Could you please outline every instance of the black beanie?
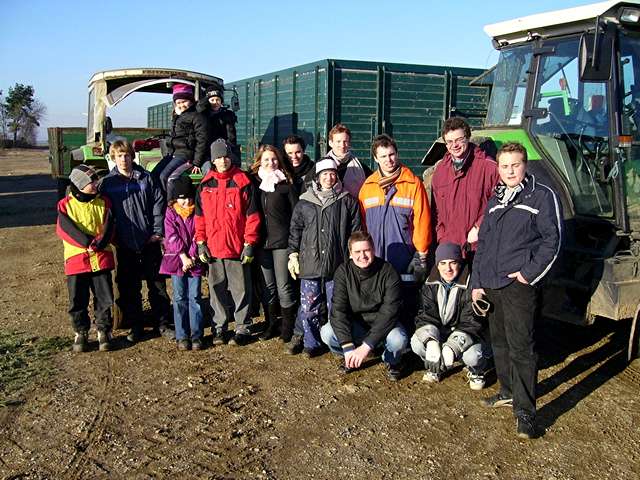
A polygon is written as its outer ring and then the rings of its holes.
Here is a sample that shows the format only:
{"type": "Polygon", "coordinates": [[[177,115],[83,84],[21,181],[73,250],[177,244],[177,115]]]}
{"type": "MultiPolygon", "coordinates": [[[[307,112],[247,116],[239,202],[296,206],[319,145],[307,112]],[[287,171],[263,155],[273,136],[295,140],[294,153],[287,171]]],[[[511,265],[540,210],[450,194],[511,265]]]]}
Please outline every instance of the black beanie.
{"type": "Polygon", "coordinates": [[[190,176],[183,175],[172,181],[172,191],[171,200],[174,200],[182,198],[195,198],[195,190],[190,176]]]}

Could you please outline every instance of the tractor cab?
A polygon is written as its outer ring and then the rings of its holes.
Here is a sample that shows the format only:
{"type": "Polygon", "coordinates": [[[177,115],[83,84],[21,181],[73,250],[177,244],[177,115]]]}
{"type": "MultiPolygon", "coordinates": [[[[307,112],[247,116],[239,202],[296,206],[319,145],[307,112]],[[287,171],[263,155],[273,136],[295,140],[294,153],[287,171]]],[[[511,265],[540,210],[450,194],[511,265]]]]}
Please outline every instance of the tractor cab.
{"type": "MultiPolygon", "coordinates": [[[[73,163],[91,163],[103,168],[107,168],[109,144],[118,139],[127,139],[132,145],[136,154],[135,161],[150,170],[162,157],[161,145],[163,137],[167,135],[167,130],[157,129],[125,128],[114,128],[111,118],[107,115],[108,110],[118,105],[130,95],[136,92],[155,93],[171,95],[174,84],[186,84],[193,87],[196,101],[209,89],[224,89],[223,80],[219,77],[183,70],[156,68],[136,68],[99,72],[93,75],[89,82],[88,122],[86,132],[86,144],[72,151],[73,163]]],[[[237,95],[234,90],[233,102],[237,102],[237,95]]]]}
{"type": "Polygon", "coordinates": [[[629,1],[611,1],[530,16],[486,26],[485,30],[500,53],[499,61],[490,74],[493,88],[484,129],[474,131],[475,136],[491,140],[498,147],[507,141],[519,141],[526,147],[530,161],[529,170],[554,188],[562,200],[565,217],[563,260],[545,293],[544,315],[578,323],[590,323],[598,316],[616,319],[633,318],[640,307],[640,0],[629,1]]]}

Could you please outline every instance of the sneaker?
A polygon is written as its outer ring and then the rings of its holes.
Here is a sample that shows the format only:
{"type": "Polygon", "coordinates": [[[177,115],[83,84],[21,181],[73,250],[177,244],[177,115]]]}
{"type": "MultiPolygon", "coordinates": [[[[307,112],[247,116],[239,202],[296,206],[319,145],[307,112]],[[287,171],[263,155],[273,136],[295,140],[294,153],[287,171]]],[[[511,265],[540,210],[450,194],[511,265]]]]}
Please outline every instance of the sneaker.
{"type": "Polygon", "coordinates": [[[105,331],[98,331],[99,351],[107,351],[111,350],[112,346],[112,336],[111,332],[105,331]]]}
{"type": "Polygon", "coordinates": [[[293,335],[290,341],[286,343],[285,348],[285,353],[291,355],[295,355],[300,353],[303,349],[303,335],[293,335]]]}
{"type": "Polygon", "coordinates": [[[177,341],[177,349],[180,351],[187,351],[191,349],[191,344],[190,340],[186,339],[182,339],[182,340],[177,341]]]}
{"type": "Polygon", "coordinates": [[[161,327],[159,330],[161,336],[165,338],[170,341],[175,341],[176,339],[175,330],[172,329],[167,327],[161,327]]]}
{"type": "Polygon", "coordinates": [[[199,338],[195,338],[197,339],[192,339],[191,344],[191,349],[194,351],[199,351],[203,349],[203,343],[201,339],[199,338]]]}
{"type": "Polygon", "coordinates": [[[214,335],[213,333],[212,344],[213,346],[222,345],[226,344],[225,333],[224,331],[215,331],[214,335]]]}
{"type": "Polygon", "coordinates": [[[317,357],[325,353],[325,349],[321,346],[313,348],[303,348],[302,352],[305,357],[309,359],[317,357]]]}
{"type": "Polygon", "coordinates": [[[475,391],[482,390],[485,386],[485,378],[484,374],[476,373],[469,369],[466,373],[467,375],[467,380],[469,384],[470,389],[475,391]]]}
{"type": "Polygon", "coordinates": [[[440,376],[436,373],[428,371],[423,375],[422,381],[424,382],[431,383],[436,383],[440,382],[440,376]]]}
{"type": "Polygon", "coordinates": [[[229,342],[229,345],[236,346],[243,346],[248,344],[250,339],[250,335],[238,333],[235,333],[234,335],[229,342]]]}
{"type": "Polygon", "coordinates": [[[508,407],[513,407],[513,399],[509,397],[503,396],[500,392],[494,395],[484,399],[481,401],[484,406],[489,408],[508,407]]]}
{"type": "Polygon", "coordinates": [[[388,379],[393,382],[396,382],[400,380],[402,376],[402,366],[401,364],[393,365],[389,364],[385,364],[386,370],[386,374],[388,379]]]}
{"type": "Polygon", "coordinates": [[[346,375],[356,371],[358,369],[353,368],[349,368],[345,365],[344,361],[341,361],[338,367],[340,373],[346,375]]]}
{"type": "Polygon", "coordinates": [[[531,439],[535,437],[535,417],[527,414],[519,414],[516,418],[516,428],[518,437],[524,439],[531,439]]]}
{"type": "Polygon", "coordinates": [[[126,336],[128,342],[132,343],[136,343],[139,342],[142,338],[143,334],[143,330],[139,329],[131,329],[130,333],[126,336]]]}
{"type": "Polygon", "coordinates": [[[72,350],[77,353],[86,352],[88,349],[88,332],[75,332],[74,342],[72,346],[72,350]]]}

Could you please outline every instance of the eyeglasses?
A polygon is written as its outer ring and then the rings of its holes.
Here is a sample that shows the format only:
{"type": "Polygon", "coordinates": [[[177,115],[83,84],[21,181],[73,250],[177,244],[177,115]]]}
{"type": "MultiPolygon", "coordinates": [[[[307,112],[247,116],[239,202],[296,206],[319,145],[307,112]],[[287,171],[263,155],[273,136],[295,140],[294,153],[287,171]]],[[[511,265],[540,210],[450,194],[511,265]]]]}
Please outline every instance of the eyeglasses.
{"type": "Polygon", "coordinates": [[[452,140],[446,140],[445,143],[448,147],[456,145],[463,145],[469,141],[466,137],[459,137],[459,138],[452,140]]]}

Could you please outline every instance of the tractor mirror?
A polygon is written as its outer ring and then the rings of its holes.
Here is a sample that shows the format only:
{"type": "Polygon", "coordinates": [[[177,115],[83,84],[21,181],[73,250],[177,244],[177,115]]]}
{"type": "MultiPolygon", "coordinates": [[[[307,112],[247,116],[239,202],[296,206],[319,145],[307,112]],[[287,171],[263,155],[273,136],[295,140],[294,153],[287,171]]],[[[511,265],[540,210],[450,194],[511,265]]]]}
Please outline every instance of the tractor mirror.
{"type": "Polygon", "coordinates": [[[240,104],[238,94],[234,87],[233,94],[231,100],[231,107],[232,111],[236,112],[240,110],[240,104]]]}
{"type": "Polygon", "coordinates": [[[579,56],[579,66],[580,80],[584,82],[600,82],[607,81],[611,78],[613,50],[613,35],[609,32],[613,29],[608,29],[603,33],[599,32],[595,33],[584,33],[580,39],[579,56]]]}

